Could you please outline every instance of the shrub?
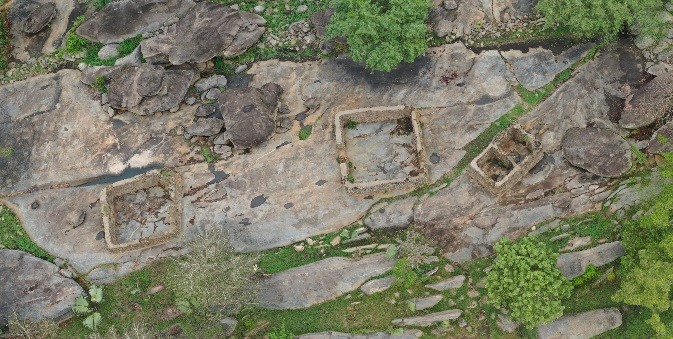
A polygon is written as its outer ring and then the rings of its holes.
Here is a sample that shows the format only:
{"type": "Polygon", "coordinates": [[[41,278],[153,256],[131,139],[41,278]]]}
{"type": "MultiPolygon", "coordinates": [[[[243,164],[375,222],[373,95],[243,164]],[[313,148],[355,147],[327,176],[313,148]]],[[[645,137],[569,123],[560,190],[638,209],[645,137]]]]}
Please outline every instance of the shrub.
{"type": "Polygon", "coordinates": [[[350,55],[354,61],[364,64],[367,69],[389,72],[397,67],[402,62],[412,62],[427,50],[426,33],[427,35],[426,21],[431,3],[427,0],[334,0],[332,4],[335,11],[328,26],[327,39],[344,36],[347,40],[350,55]]]}
{"type": "Polygon", "coordinates": [[[287,330],[285,324],[281,324],[283,325],[279,328],[275,328],[270,332],[267,335],[268,339],[291,339],[295,338],[294,334],[287,330]]]}
{"type": "MultiPolygon", "coordinates": [[[[48,320],[35,321],[27,320],[19,320],[17,314],[10,314],[8,321],[8,332],[5,334],[7,338],[26,339],[53,339],[57,338],[58,326],[56,323],[48,320]]],[[[6,337],[2,335],[2,331],[0,331],[0,337],[6,337]]]]}
{"type": "Polygon", "coordinates": [[[409,264],[406,258],[401,258],[403,259],[398,260],[392,269],[392,275],[395,280],[395,284],[402,287],[407,288],[411,287],[419,279],[418,274],[414,270],[410,268],[409,264]]]}
{"type": "Polygon", "coordinates": [[[404,239],[397,238],[397,244],[398,256],[405,259],[410,268],[415,269],[422,265],[430,263],[430,256],[435,252],[435,248],[429,245],[427,239],[420,233],[414,230],[410,230],[406,232],[404,239]]]}
{"type": "Polygon", "coordinates": [[[566,26],[579,35],[587,37],[604,36],[608,38],[612,38],[619,34],[622,29],[626,27],[633,31],[637,30],[646,35],[661,37],[665,26],[663,21],[658,14],[664,9],[663,1],[659,0],[540,0],[536,7],[545,17],[547,26],[555,26],[559,25],[566,26]]]}
{"type": "Polygon", "coordinates": [[[230,315],[238,313],[243,307],[254,302],[257,290],[257,284],[255,278],[257,267],[258,256],[251,254],[236,254],[222,231],[214,231],[198,237],[190,244],[190,253],[172,263],[169,267],[167,275],[167,285],[175,294],[178,300],[188,301],[194,307],[194,311],[209,312],[215,312],[230,315]]]}
{"type": "Polygon", "coordinates": [[[563,311],[562,300],[570,296],[573,287],[555,266],[558,255],[542,243],[531,237],[526,237],[513,244],[505,238],[494,245],[497,257],[492,269],[488,272],[486,286],[489,302],[498,307],[504,307],[510,310],[512,319],[519,321],[529,329],[539,324],[550,321],[562,315],[563,311]]]}
{"type": "MultiPolygon", "coordinates": [[[[661,323],[659,313],[670,310],[672,302],[670,294],[673,284],[670,278],[673,274],[673,234],[671,212],[673,212],[673,184],[670,183],[661,188],[661,192],[655,198],[643,204],[641,208],[646,211],[641,217],[634,221],[626,222],[622,232],[622,241],[626,249],[626,256],[622,257],[620,273],[622,277],[620,288],[613,296],[613,300],[631,305],[636,305],[648,308],[653,313],[648,322],[660,337],[670,337],[673,332],[673,325],[661,323]]],[[[669,179],[673,178],[673,154],[664,154],[664,162],[660,168],[661,175],[669,179]]]]}
{"type": "Polygon", "coordinates": [[[312,127],[311,125],[307,125],[307,126],[302,127],[299,132],[298,136],[300,140],[307,140],[310,136],[312,132],[312,127]]]}

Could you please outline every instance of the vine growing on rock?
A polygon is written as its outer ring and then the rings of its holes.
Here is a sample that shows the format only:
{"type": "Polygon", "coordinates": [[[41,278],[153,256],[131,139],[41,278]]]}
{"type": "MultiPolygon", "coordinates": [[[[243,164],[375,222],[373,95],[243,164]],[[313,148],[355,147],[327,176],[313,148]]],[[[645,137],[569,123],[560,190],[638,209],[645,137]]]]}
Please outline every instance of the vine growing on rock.
{"type": "Polygon", "coordinates": [[[367,69],[388,72],[398,67],[401,62],[412,62],[427,50],[426,31],[426,21],[431,3],[427,0],[335,0],[331,3],[335,11],[328,26],[327,39],[345,37],[347,41],[350,55],[354,61],[364,64],[367,69]]]}
{"type": "Polygon", "coordinates": [[[492,269],[488,272],[486,286],[489,302],[498,307],[504,307],[509,310],[512,319],[521,322],[524,326],[531,328],[559,317],[563,314],[562,301],[570,296],[572,291],[572,286],[568,279],[563,276],[556,266],[558,254],[542,243],[532,237],[526,237],[515,243],[511,242],[505,238],[496,243],[494,247],[497,257],[492,269]]]}

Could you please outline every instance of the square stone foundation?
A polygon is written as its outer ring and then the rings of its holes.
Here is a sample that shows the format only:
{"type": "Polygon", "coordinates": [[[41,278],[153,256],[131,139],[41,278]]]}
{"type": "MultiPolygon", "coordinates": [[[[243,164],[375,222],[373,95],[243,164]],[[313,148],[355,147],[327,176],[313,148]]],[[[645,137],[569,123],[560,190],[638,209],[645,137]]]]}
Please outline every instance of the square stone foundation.
{"type": "Polygon", "coordinates": [[[523,178],[544,156],[540,143],[519,125],[514,125],[496,136],[491,144],[478,156],[471,163],[467,170],[470,177],[476,181],[492,194],[497,196],[505,192],[523,179],[523,178]]]}
{"type": "Polygon", "coordinates": [[[175,238],[181,233],[182,213],[182,179],[180,174],[170,170],[165,169],[161,170],[154,170],[141,175],[114,183],[104,188],[101,194],[101,202],[106,244],[110,250],[118,252],[134,250],[156,246],[175,238]]]}
{"type": "Polygon", "coordinates": [[[339,157],[338,158],[342,182],[350,194],[365,194],[410,191],[424,184],[427,180],[428,174],[418,117],[412,107],[404,106],[376,107],[342,111],[335,115],[335,131],[339,157]],[[357,125],[354,128],[348,124],[357,125]]]}

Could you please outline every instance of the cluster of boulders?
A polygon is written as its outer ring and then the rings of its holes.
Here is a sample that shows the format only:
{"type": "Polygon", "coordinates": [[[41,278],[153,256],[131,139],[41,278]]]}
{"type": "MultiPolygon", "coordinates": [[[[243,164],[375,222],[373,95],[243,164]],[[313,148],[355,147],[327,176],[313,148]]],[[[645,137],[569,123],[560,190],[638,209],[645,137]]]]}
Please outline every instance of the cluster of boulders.
{"type": "Polygon", "coordinates": [[[673,70],[673,13],[673,2],[667,2],[665,6],[666,10],[659,13],[659,17],[666,26],[664,30],[664,37],[657,38],[643,34],[639,34],[634,40],[636,46],[643,51],[643,55],[650,61],[646,65],[648,73],[657,76],[673,70]]]}

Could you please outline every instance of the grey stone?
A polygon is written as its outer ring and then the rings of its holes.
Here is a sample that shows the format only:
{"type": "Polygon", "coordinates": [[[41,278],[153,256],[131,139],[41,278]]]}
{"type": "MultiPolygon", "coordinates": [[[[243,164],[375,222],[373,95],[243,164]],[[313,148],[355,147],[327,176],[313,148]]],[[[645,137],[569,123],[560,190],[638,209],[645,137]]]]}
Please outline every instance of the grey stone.
{"type": "Polygon", "coordinates": [[[297,309],[306,308],[333,299],[358,288],[369,278],[383,274],[392,269],[395,261],[386,258],[385,254],[376,254],[363,257],[358,260],[336,257],[329,258],[310,264],[278,273],[261,282],[260,306],[270,309],[297,309]]]}
{"type": "Polygon", "coordinates": [[[224,121],[220,119],[214,118],[199,118],[194,122],[190,125],[186,127],[186,132],[194,136],[212,136],[218,134],[222,129],[224,125],[224,121]]]}
{"type": "Polygon", "coordinates": [[[415,339],[419,338],[423,335],[422,331],[415,329],[406,329],[400,334],[391,334],[380,332],[365,334],[354,334],[338,332],[326,332],[305,334],[298,337],[298,339],[415,339]]]}
{"type": "Polygon", "coordinates": [[[104,46],[100,49],[98,53],[98,57],[102,60],[110,59],[118,57],[119,53],[117,49],[118,45],[119,44],[108,44],[104,46]]]}
{"type": "Polygon", "coordinates": [[[657,77],[637,90],[626,104],[620,118],[619,123],[621,127],[629,129],[636,129],[647,126],[662,118],[673,105],[673,73],[668,73],[657,77]]]}
{"type": "Polygon", "coordinates": [[[86,211],[82,210],[74,210],[72,211],[66,215],[66,222],[73,228],[75,228],[79,226],[84,222],[86,215],[86,211]]]}
{"type": "Polygon", "coordinates": [[[408,303],[410,307],[413,311],[418,311],[423,310],[434,307],[437,304],[443,299],[443,295],[435,295],[431,296],[419,298],[415,298],[409,301],[408,303]]]}
{"type": "Polygon", "coordinates": [[[316,33],[317,37],[321,38],[325,35],[326,31],[326,27],[329,23],[334,12],[334,9],[330,8],[324,10],[318,11],[312,14],[310,18],[310,21],[316,33]]]}
{"type": "Polygon", "coordinates": [[[265,9],[266,8],[262,5],[258,5],[253,8],[254,12],[260,14],[258,13],[263,13],[265,9]]]}
{"type": "Polygon", "coordinates": [[[374,206],[371,213],[367,217],[364,222],[371,230],[390,229],[403,229],[408,227],[413,221],[413,207],[417,199],[414,197],[404,199],[395,201],[394,202],[380,207],[374,206]]]}
{"type": "Polygon", "coordinates": [[[371,280],[362,285],[360,288],[363,293],[367,295],[370,295],[387,290],[394,284],[395,278],[391,276],[382,278],[371,280]]]}
{"type": "Polygon", "coordinates": [[[398,326],[413,326],[426,327],[431,326],[436,323],[450,320],[454,320],[460,317],[462,311],[454,309],[440,312],[432,313],[425,315],[416,317],[404,318],[396,319],[392,321],[392,324],[398,326]]]}
{"type": "Polygon", "coordinates": [[[205,62],[216,56],[233,57],[241,54],[257,42],[264,32],[266,21],[259,15],[232,9],[228,6],[206,2],[200,2],[174,25],[170,26],[165,33],[156,36],[143,41],[141,45],[143,56],[150,62],[156,63],[169,62],[174,65],[178,65],[188,62],[205,62]],[[205,43],[193,43],[200,40],[205,43]]]}
{"type": "Polygon", "coordinates": [[[234,333],[236,329],[236,327],[238,323],[236,319],[232,318],[224,318],[219,321],[220,324],[223,330],[223,335],[226,337],[232,336],[234,333]]]}
{"type": "Polygon", "coordinates": [[[69,318],[71,308],[74,304],[77,297],[83,294],[83,290],[74,280],[66,278],[61,275],[57,266],[48,262],[21,251],[0,249],[0,272],[3,282],[0,286],[0,315],[0,326],[6,326],[6,316],[15,313],[19,319],[37,320],[48,319],[59,321],[69,318]]]}
{"type": "Polygon", "coordinates": [[[195,98],[191,96],[185,99],[185,103],[188,105],[194,105],[196,102],[196,98],[195,98]]]}
{"type": "Polygon", "coordinates": [[[248,148],[256,146],[269,139],[274,133],[276,126],[276,121],[277,109],[279,97],[275,92],[251,87],[241,88],[228,89],[221,94],[218,100],[220,110],[222,114],[229,135],[234,146],[241,148],[248,148]]]}
{"type": "Polygon", "coordinates": [[[225,145],[230,143],[230,139],[227,133],[225,132],[223,132],[216,136],[216,137],[213,142],[214,142],[215,145],[225,145]]]}
{"type": "Polygon", "coordinates": [[[210,88],[210,89],[202,93],[201,98],[202,101],[205,102],[210,101],[217,100],[221,92],[218,88],[210,88]]]}
{"type": "Polygon", "coordinates": [[[237,66],[234,73],[239,74],[247,70],[248,66],[246,64],[242,64],[238,66],[237,66]]]}
{"type": "Polygon", "coordinates": [[[195,112],[195,116],[198,117],[207,117],[213,114],[218,110],[217,105],[209,104],[203,104],[198,107],[195,112]]]}
{"type": "Polygon", "coordinates": [[[431,284],[425,286],[428,288],[433,289],[439,291],[445,291],[451,289],[456,289],[460,288],[463,284],[466,278],[464,275],[458,275],[442,281],[431,284]]]}
{"type": "Polygon", "coordinates": [[[650,36],[640,34],[634,40],[634,45],[635,43],[636,47],[642,50],[646,49],[654,45],[655,41],[655,39],[650,36]]]}
{"type": "Polygon", "coordinates": [[[631,153],[629,143],[613,131],[603,128],[589,127],[587,128],[575,128],[569,129],[564,137],[562,146],[564,158],[575,166],[582,168],[594,174],[606,177],[617,177],[625,173],[631,168],[631,153]]]}
{"type": "Polygon", "coordinates": [[[28,15],[23,24],[23,32],[30,34],[35,34],[39,32],[45,28],[51,21],[55,17],[56,13],[56,6],[51,2],[47,2],[41,4],[28,15]]]}
{"type": "Polygon", "coordinates": [[[124,109],[140,115],[148,115],[162,111],[166,111],[180,104],[186,93],[194,73],[188,70],[165,70],[161,67],[147,64],[142,64],[137,66],[121,66],[111,73],[111,78],[108,93],[110,106],[116,109],[124,109]]]}
{"type": "Polygon", "coordinates": [[[587,236],[583,237],[576,237],[570,240],[565,248],[562,249],[562,251],[572,251],[578,248],[587,246],[591,244],[591,238],[590,236],[587,236]]]}
{"type": "Polygon", "coordinates": [[[104,8],[77,28],[77,34],[89,40],[104,43],[117,43],[140,34],[157,30],[172,18],[182,16],[195,5],[191,0],[126,0],[113,2],[104,8]]]}
{"type": "Polygon", "coordinates": [[[215,145],[213,149],[215,153],[219,154],[224,157],[228,157],[232,155],[232,149],[230,146],[222,145],[215,145]]]}
{"type": "Polygon", "coordinates": [[[620,312],[617,308],[608,308],[602,309],[594,310],[578,314],[564,316],[548,324],[538,326],[537,331],[538,338],[543,339],[562,339],[566,338],[579,339],[585,339],[593,337],[612,329],[618,328],[622,323],[622,316],[620,312]]]}
{"type": "Polygon", "coordinates": [[[673,121],[669,121],[654,133],[646,148],[646,151],[651,154],[660,154],[673,151],[673,121]]]}
{"type": "Polygon", "coordinates": [[[453,10],[459,7],[455,0],[445,0],[443,3],[444,8],[448,10],[453,10]]]}
{"type": "Polygon", "coordinates": [[[620,241],[616,241],[609,243],[603,244],[592,248],[577,252],[565,253],[559,255],[556,266],[568,279],[572,279],[583,274],[589,264],[598,267],[608,264],[619,258],[625,254],[625,249],[620,241]]]}
{"type": "Polygon", "coordinates": [[[300,13],[304,13],[305,12],[308,10],[308,6],[306,5],[300,5],[296,8],[296,12],[300,13]]]}
{"type": "Polygon", "coordinates": [[[199,92],[204,92],[212,88],[216,88],[225,87],[227,84],[227,78],[223,75],[214,75],[209,77],[198,80],[195,84],[195,89],[199,92]]]}
{"type": "Polygon", "coordinates": [[[512,333],[521,325],[517,322],[514,322],[508,317],[502,314],[498,314],[498,318],[496,322],[497,326],[503,331],[508,333],[512,333]]]}
{"type": "Polygon", "coordinates": [[[587,54],[595,45],[594,43],[585,43],[570,48],[557,56],[553,55],[552,51],[542,48],[534,48],[525,53],[518,50],[503,51],[501,53],[511,66],[518,81],[529,91],[533,91],[542,87],[554,80],[556,75],[571,66],[587,54]]]}

